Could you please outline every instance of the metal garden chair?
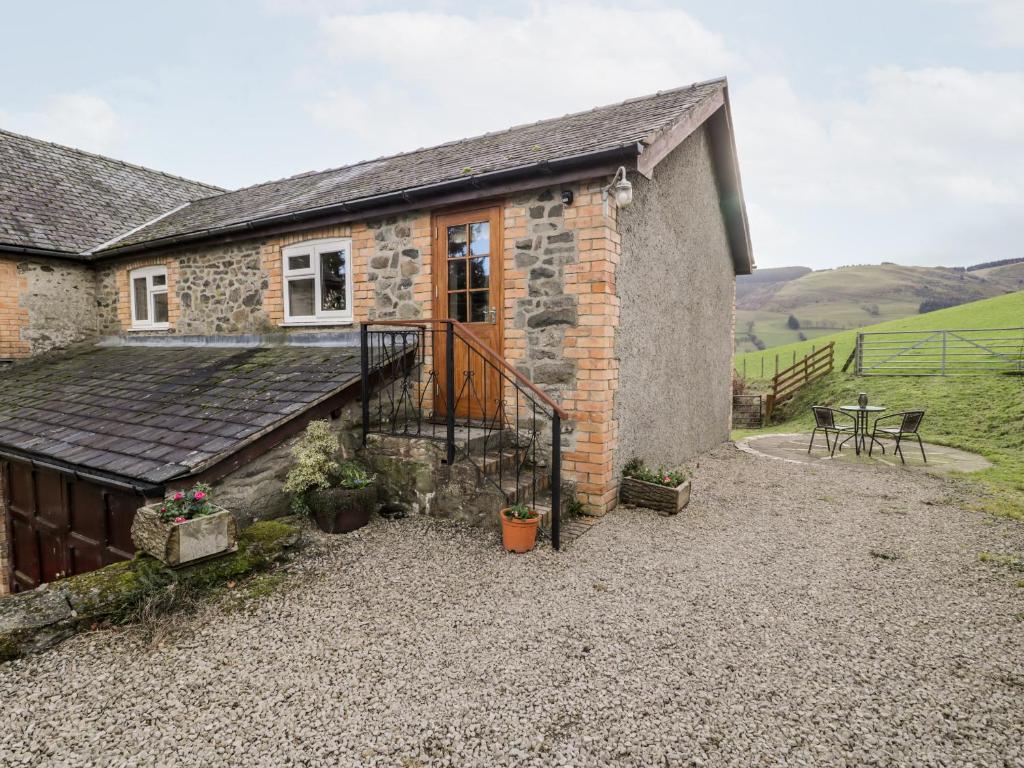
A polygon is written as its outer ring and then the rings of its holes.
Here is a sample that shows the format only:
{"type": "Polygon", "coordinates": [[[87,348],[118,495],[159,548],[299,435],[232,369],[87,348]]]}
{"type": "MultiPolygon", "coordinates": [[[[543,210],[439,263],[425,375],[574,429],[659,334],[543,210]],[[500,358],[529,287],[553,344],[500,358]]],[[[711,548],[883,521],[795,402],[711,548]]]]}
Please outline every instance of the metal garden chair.
{"type": "Polygon", "coordinates": [[[808,448],[810,454],[817,431],[823,431],[825,435],[827,448],[833,457],[838,444],[840,435],[852,436],[856,434],[856,421],[854,417],[841,411],[823,406],[811,406],[815,421],[815,425],[808,448]],[[835,421],[837,416],[844,421],[849,420],[849,425],[835,421]],[[829,437],[832,433],[834,437],[830,444],[829,437]]]}
{"type": "MultiPolygon", "coordinates": [[[[901,462],[905,464],[905,460],[900,445],[905,436],[911,436],[917,440],[924,462],[928,463],[918,431],[925,412],[921,410],[917,410],[891,414],[875,420],[872,434],[872,438],[878,438],[882,437],[895,440],[895,452],[899,454],[901,462]],[[880,427],[880,423],[894,419],[900,419],[898,426],[880,427]]],[[[872,451],[869,447],[869,457],[872,451]]]]}

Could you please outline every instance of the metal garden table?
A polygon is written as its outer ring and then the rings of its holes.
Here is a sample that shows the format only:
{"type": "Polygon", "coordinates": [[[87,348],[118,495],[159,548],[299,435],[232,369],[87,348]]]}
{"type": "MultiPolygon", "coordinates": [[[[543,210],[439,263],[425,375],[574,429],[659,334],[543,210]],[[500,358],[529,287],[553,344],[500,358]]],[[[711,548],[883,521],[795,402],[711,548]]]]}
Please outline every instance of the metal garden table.
{"type": "MultiPolygon", "coordinates": [[[[840,410],[855,416],[855,433],[851,436],[855,442],[855,453],[859,456],[862,450],[866,450],[868,439],[879,446],[884,454],[884,446],[871,435],[868,428],[869,414],[875,414],[883,412],[886,408],[881,406],[841,405],[840,410]]],[[[847,437],[840,445],[840,447],[851,438],[847,437]]]]}

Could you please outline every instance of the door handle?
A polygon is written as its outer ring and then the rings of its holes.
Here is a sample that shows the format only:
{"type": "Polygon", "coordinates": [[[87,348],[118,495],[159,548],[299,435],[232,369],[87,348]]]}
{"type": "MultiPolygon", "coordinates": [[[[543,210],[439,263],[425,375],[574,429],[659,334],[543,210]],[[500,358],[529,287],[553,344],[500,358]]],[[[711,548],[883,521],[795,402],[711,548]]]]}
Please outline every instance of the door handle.
{"type": "Polygon", "coordinates": [[[496,324],[496,308],[492,307],[489,309],[490,321],[491,324],[496,324]]]}

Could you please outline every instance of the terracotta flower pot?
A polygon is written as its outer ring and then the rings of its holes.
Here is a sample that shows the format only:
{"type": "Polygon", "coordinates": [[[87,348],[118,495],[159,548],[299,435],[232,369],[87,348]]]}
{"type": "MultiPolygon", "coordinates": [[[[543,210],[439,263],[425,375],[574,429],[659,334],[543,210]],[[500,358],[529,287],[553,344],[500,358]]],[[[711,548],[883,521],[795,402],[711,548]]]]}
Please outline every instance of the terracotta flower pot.
{"type": "Polygon", "coordinates": [[[501,520],[503,545],[507,551],[518,553],[525,553],[530,551],[535,547],[538,528],[540,520],[539,516],[527,519],[510,518],[506,514],[508,508],[502,509],[499,515],[501,520]]]}
{"type": "Polygon", "coordinates": [[[310,491],[308,498],[308,503],[312,517],[321,531],[333,534],[348,533],[368,524],[371,514],[376,505],[377,493],[375,485],[372,484],[360,489],[349,489],[335,488],[310,491]]]}

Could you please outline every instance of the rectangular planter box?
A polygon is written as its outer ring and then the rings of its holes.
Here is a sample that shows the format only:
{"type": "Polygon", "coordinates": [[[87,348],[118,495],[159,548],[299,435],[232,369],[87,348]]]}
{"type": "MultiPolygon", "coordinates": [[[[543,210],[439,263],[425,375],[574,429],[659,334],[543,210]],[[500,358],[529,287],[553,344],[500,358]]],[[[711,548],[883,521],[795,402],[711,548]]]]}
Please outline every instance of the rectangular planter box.
{"type": "Polygon", "coordinates": [[[162,503],[142,507],[137,510],[131,529],[132,539],[137,548],[172,567],[183,565],[217,555],[237,550],[237,530],[236,521],[229,510],[213,506],[217,510],[214,514],[196,518],[179,524],[161,521],[160,514],[162,503]]]}
{"type": "Polygon", "coordinates": [[[620,499],[622,503],[653,509],[663,514],[672,515],[676,514],[688,504],[692,483],[688,480],[676,487],[668,487],[639,480],[635,478],[623,478],[620,487],[620,499]]]}

